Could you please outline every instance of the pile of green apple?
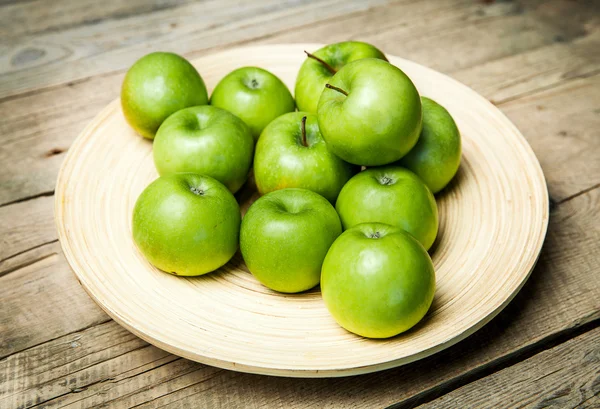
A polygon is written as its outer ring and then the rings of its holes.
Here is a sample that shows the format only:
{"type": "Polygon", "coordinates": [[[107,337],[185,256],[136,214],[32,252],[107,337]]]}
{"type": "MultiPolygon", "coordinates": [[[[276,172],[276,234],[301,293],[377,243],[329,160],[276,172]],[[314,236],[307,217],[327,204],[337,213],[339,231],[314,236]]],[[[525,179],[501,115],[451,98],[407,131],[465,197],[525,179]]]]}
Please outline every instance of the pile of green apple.
{"type": "Polygon", "coordinates": [[[385,338],[404,332],[422,319],[433,301],[436,275],[428,252],[438,232],[438,212],[434,195],[446,186],[458,170],[461,154],[461,138],[455,123],[447,110],[429,98],[421,97],[409,76],[386,60],[385,55],[372,45],[351,41],[326,46],[307,56],[298,73],[294,98],[280,78],[262,68],[244,67],[227,74],[217,85],[209,99],[202,77],[186,59],[171,53],[152,53],[138,60],[125,75],[121,96],[123,112],[128,123],[141,135],[153,141],[153,158],[159,177],[140,194],[133,212],[133,237],[137,246],[151,264],[164,271],[180,276],[196,276],[212,272],[227,263],[239,248],[249,271],[266,287],[286,294],[306,291],[320,284],[324,302],[336,321],[347,330],[366,337],[385,338]],[[254,184],[262,196],[251,205],[243,218],[235,194],[245,183],[254,184]],[[247,181],[253,168],[254,180],[247,181]]]}

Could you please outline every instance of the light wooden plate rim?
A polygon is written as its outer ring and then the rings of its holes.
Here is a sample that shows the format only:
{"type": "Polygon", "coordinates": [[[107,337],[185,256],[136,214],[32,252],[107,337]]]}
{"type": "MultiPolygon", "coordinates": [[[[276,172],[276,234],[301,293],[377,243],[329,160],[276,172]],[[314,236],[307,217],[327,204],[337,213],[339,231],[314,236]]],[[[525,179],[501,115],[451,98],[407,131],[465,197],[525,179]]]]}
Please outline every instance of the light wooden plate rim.
{"type": "MultiPolygon", "coordinates": [[[[541,167],[531,148],[519,131],[502,112],[482,96],[463,84],[441,73],[407,60],[389,55],[390,62],[404,66],[411,66],[433,76],[442,77],[451,87],[456,87],[483,106],[494,112],[508,132],[512,133],[530,164],[535,168],[535,172],[529,175],[537,185],[535,200],[536,211],[541,217],[534,221],[537,227],[535,241],[529,244],[529,257],[521,271],[521,275],[516,285],[507,292],[504,300],[496,305],[475,323],[430,347],[405,357],[386,359],[364,365],[342,365],[336,369],[324,368],[317,364],[313,367],[306,366],[295,368],[272,364],[233,361],[206,353],[200,354],[189,349],[181,348],[171,344],[161,333],[151,332],[143,328],[140,323],[120,311],[119,306],[112,305],[103,297],[101,289],[97,288],[89,279],[80,257],[75,250],[65,223],[65,213],[68,209],[64,202],[69,177],[67,173],[71,164],[77,162],[79,153],[102,120],[120,111],[120,102],[118,98],[105,107],[86,127],[76,139],[69,150],[58,175],[55,192],[55,218],[59,238],[65,257],[82,286],[92,299],[113,319],[133,333],[148,342],[176,355],[213,366],[245,372],[280,376],[299,377],[327,377],[352,375],[372,372],[391,368],[409,363],[424,358],[449,347],[471,335],[491,320],[508,305],[525,283],[537,262],[548,227],[549,200],[545,181],[541,167]]],[[[296,51],[315,50],[323,44],[278,44],[230,49],[191,62],[197,66],[207,58],[232,58],[238,52],[276,55],[291,48],[296,51]]],[[[201,65],[199,70],[202,75],[201,65]]]]}

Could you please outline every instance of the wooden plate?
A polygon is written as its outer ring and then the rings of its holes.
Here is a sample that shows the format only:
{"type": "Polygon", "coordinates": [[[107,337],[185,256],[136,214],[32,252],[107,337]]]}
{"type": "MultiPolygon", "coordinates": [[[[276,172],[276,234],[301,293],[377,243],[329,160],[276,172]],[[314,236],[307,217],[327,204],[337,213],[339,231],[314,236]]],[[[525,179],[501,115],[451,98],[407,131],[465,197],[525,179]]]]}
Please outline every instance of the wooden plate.
{"type": "MultiPolygon", "coordinates": [[[[438,72],[397,57],[388,57],[411,77],[422,95],[435,99],[452,113],[463,136],[463,156],[460,170],[448,189],[437,197],[441,224],[432,256],[436,269],[437,289],[432,308],[423,321],[409,332],[388,340],[369,340],[344,331],[329,315],[317,289],[298,295],[282,295],[262,287],[248,271],[239,255],[219,271],[196,278],[179,278],[153,268],[136,249],[131,236],[131,213],[138,195],[157,175],[153,163],[151,142],[136,135],[124,121],[118,99],[109,104],[85,129],[70,148],[57,180],[55,211],[60,241],[69,263],[86,291],[112,318],[143,339],[174,354],[214,366],[253,373],[299,377],[328,377],[365,373],[403,365],[449,347],[479,329],[505,307],[527,280],[540,251],[548,223],[548,198],[544,177],[534,153],[514,125],[492,104],[467,87],[438,72]]],[[[192,61],[205,80],[210,91],[222,77],[235,68],[252,65],[273,71],[293,90],[296,73],[305,57],[303,50],[317,50],[318,44],[291,44],[233,49],[192,61]]],[[[248,190],[238,195],[246,208],[258,195],[248,190]]]]}

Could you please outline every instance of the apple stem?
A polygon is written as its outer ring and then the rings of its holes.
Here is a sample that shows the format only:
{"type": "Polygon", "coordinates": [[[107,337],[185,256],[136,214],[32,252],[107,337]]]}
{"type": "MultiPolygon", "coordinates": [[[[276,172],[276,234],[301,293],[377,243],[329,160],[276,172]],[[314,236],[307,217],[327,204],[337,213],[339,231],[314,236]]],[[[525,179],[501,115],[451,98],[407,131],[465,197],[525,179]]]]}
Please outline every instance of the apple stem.
{"type": "Polygon", "coordinates": [[[326,84],[325,87],[339,92],[346,96],[348,96],[348,93],[344,90],[338,87],[328,84],[326,84]]]}
{"type": "Polygon", "coordinates": [[[333,74],[335,74],[337,71],[330,65],[320,58],[306,51],[304,51],[308,57],[309,58],[311,58],[319,62],[333,74]]]}
{"type": "Polygon", "coordinates": [[[303,146],[308,147],[306,136],[306,124],[307,116],[303,116],[301,123],[302,135],[302,140],[303,146]]]}
{"type": "Polygon", "coordinates": [[[190,189],[192,193],[197,194],[195,195],[203,196],[205,191],[200,188],[195,187],[191,187],[190,189]]]}
{"type": "Polygon", "coordinates": [[[384,176],[380,179],[380,183],[384,185],[391,185],[393,181],[392,180],[392,179],[386,176],[384,176]]]}

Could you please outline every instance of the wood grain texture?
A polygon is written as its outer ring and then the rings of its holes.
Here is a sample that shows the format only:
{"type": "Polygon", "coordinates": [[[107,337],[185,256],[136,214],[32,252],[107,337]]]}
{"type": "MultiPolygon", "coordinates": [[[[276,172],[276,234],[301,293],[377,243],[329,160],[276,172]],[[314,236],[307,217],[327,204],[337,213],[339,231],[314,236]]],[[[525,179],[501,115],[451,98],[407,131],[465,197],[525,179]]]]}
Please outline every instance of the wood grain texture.
{"type": "Polygon", "coordinates": [[[383,3],[384,0],[359,1],[355,0],[324,0],[317,2],[306,0],[285,1],[275,0],[263,0],[259,2],[249,2],[240,7],[238,2],[233,2],[228,5],[219,0],[212,0],[205,2],[188,4],[172,9],[161,10],[145,15],[134,15],[121,20],[107,20],[96,25],[90,25],[8,41],[1,46],[5,49],[0,55],[0,99],[24,92],[83,79],[113,71],[126,69],[142,56],[154,50],[166,50],[186,55],[191,49],[198,53],[213,48],[291,28],[315,23],[349,13],[366,9],[372,5],[383,3]],[[28,58],[18,58],[26,53],[28,58]]]}
{"type": "Polygon", "coordinates": [[[444,72],[452,72],[559,42],[570,42],[596,31],[600,22],[600,16],[592,11],[589,5],[562,0],[517,2],[481,2],[448,0],[439,2],[416,2],[395,7],[384,6],[330,21],[317,26],[283,33],[265,41],[267,43],[297,42],[299,37],[309,41],[319,42],[326,37],[330,42],[357,39],[376,44],[388,53],[400,56],[444,72]],[[554,11],[568,6],[570,26],[563,24],[564,16],[554,11]]]}
{"type": "Polygon", "coordinates": [[[571,41],[557,42],[553,44],[503,58],[493,60],[451,73],[453,77],[467,84],[484,95],[495,105],[503,107],[506,103],[524,96],[552,88],[578,78],[584,78],[595,75],[600,69],[600,53],[594,51],[600,49],[600,30],[593,29],[584,36],[576,38],[571,41]]]}
{"type": "Polygon", "coordinates": [[[49,196],[47,197],[42,197],[26,202],[17,203],[12,206],[4,207],[0,207],[0,240],[0,272],[4,271],[3,264],[15,256],[35,247],[56,239],[56,229],[53,219],[53,197],[49,196]]]}
{"type": "Polygon", "coordinates": [[[55,179],[66,152],[77,134],[94,115],[93,110],[97,112],[118,94],[122,76],[111,78],[97,78],[85,83],[62,87],[52,91],[43,92],[14,100],[2,102],[0,106],[4,116],[0,122],[0,162],[12,165],[5,166],[0,174],[0,205],[53,191],[55,179]]]}
{"type": "Polygon", "coordinates": [[[138,58],[150,51],[148,41],[152,43],[152,50],[165,49],[196,57],[208,49],[281,33],[286,34],[278,42],[347,40],[360,33],[362,39],[377,43],[390,52],[441,69],[435,65],[437,60],[453,68],[504,56],[557,41],[566,41],[586,33],[580,27],[590,19],[597,18],[597,13],[591,13],[588,5],[562,0],[485,4],[465,0],[421,1],[417,2],[395,1],[344,2],[337,0],[316,2],[255,2],[243,9],[214,0],[200,4],[189,4],[173,9],[160,10],[149,15],[132,16],[117,20],[106,20],[98,24],[20,38],[5,43],[6,52],[0,55],[0,98],[26,91],[55,85],[127,68],[138,58]],[[572,24],[561,24],[562,16],[547,11],[563,8],[569,4],[572,24]],[[436,55],[435,61],[421,60],[420,55],[436,55]],[[472,43],[472,47],[465,47],[464,42],[472,43]],[[302,28],[296,34],[294,28],[302,28]]]}
{"type": "Polygon", "coordinates": [[[458,389],[430,403],[418,407],[422,409],[432,409],[453,407],[498,408],[521,408],[525,409],[544,408],[600,408],[600,327],[515,365],[458,389]]]}
{"type": "MultiPolygon", "coordinates": [[[[381,370],[416,360],[448,346],[469,335],[499,312],[521,287],[534,265],[546,231],[548,202],[545,182],[536,158],[518,131],[497,109],[466,87],[434,71],[390,55],[389,60],[401,67],[412,79],[422,94],[434,98],[451,112],[461,131],[463,142],[463,162],[452,188],[438,198],[441,217],[437,246],[433,256],[437,278],[437,291],[432,310],[421,328],[391,340],[374,341],[356,337],[337,326],[326,310],[318,291],[289,297],[267,290],[252,278],[238,256],[217,273],[191,279],[183,279],[165,274],[151,267],[136,250],[131,239],[130,222],[133,206],[140,192],[157,175],[151,155],[151,144],[135,135],[123,120],[119,101],[112,102],[84,131],[71,148],[58,178],[56,196],[56,212],[59,237],[68,260],[87,291],[115,319],[141,337],[176,354],[216,366],[252,372],[293,376],[337,376],[381,370]]],[[[319,47],[309,44],[240,48],[197,60],[195,64],[204,68],[206,82],[209,89],[227,72],[241,66],[261,66],[273,72],[292,88],[298,68],[303,60],[302,50],[319,47]]]]}
{"type": "Polygon", "coordinates": [[[557,201],[561,200],[600,183],[600,124],[600,95],[597,91],[600,87],[600,73],[588,78],[576,79],[532,95],[525,95],[518,99],[509,101],[502,105],[503,111],[529,138],[532,148],[538,154],[548,182],[550,195],[557,201]]]}
{"type": "Polygon", "coordinates": [[[13,353],[67,333],[78,330],[86,326],[106,321],[107,317],[100,308],[89,302],[89,298],[81,292],[77,281],[72,279],[72,274],[65,261],[58,242],[51,245],[54,252],[33,264],[1,277],[0,278],[0,297],[2,304],[0,311],[0,359],[13,353]]]}
{"type": "MultiPolygon", "coordinates": [[[[413,364],[395,369],[357,377],[326,379],[287,379],[245,374],[223,370],[206,378],[206,371],[213,369],[190,361],[185,369],[173,374],[171,363],[158,367],[152,366],[160,355],[157,349],[140,340],[132,343],[130,333],[112,321],[97,328],[93,314],[87,320],[78,320],[79,332],[52,340],[51,334],[38,334],[38,343],[47,335],[46,342],[38,346],[21,342],[18,352],[0,362],[0,374],[6,374],[1,383],[7,385],[0,395],[0,402],[7,402],[9,408],[18,407],[24,402],[47,401],[46,405],[59,407],[65,402],[74,402],[73,407],[88,407],[97,394],[105,396],[103,403],[119,402],[124,407],[130,402],[144,402],[144,408],[168,405],[172,407],[262,407],[350,407],[360,400],[367,407],[381,407],[400,402],[411,402],[413,397],[446,390],[448,383],[508,359],[545,342],[559,334],[567,334],[575,328],[599,318],[600,282],[595,279],[600,266],[600,228],[596,222],[596,215],[600,209],[600,188],[556,206],[551,215],[547,239],[539,261],[531,277],[512,303],[495,319],[468,339],[447,350],[413,364]],[[153,369],[142,374],[133,375],[131,382],[112,383],[110,379],[126,374],[136,367],[153,369]],[[74,339],[79,340],[73,347],[65,348],[74,339]]],[[[60,280],[49,280],[39,291],[62,294],[54,300],[56,309],[68,309],[69,300],[63,288],[72,288],[70,297],[81,296],[94,306],[72,275],[67,274],[60,280]]],[[[9,310],[41,307],[30,305],[30,298],[15,298],[6,303],[9,310]]],[[[14,336],[25,330],[25,321],[13,320],[14,336]]],[[[52,270],[69,268],[62,259],[61,264],[52,270]]],[[[60,317],[44,317],[50,321],[58,321],[60,317]]]]}
{"type": "Polygon", "coordinates": [[[86,0],[79,1],[63,0],[55,0],[50,3],[44,0],[34,0],[32,1],[19,1],[0,8],[0,38],[5,42],[17,38],[40,33],[46,33],[86,25],[96,24],[109,19],[121,19],[136,15],[145,14],[187,3],[190,0],[130,0],[125,2],[118,0],[110,0],[101,2],[86,0]]]}
{"type": "Polygon", "coordinates": [[[26,251],[20,252],[4,259],[0,263],[0,276],[6,275],[35,263],[46,258],[52,257],[56,252],[56,248],[52,245],[57,243],[59,239],[55,239],[43,244],[39,244],[26,251]]]}
{"type": "Polygon", "coordinates": [[[0,407],[28,407],[77,390],[81,392],[89,387],[81,383],[81,379],[86,379],[88,383],[100,384],[101,382],[138,374],[179,358],[152,346],[127,331],[111,320],[81,331],[68,334],[48,342],[42,347],[33,347],[24,353],[12,355],[0,363],[0,407]],[[96,379],[96,373],[104,373],[104,378],[96,379]],[[119,371],[115,371],[115,362],[120,362],[119,371]]]}

